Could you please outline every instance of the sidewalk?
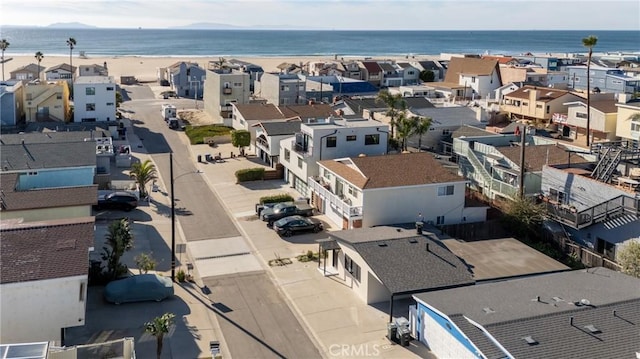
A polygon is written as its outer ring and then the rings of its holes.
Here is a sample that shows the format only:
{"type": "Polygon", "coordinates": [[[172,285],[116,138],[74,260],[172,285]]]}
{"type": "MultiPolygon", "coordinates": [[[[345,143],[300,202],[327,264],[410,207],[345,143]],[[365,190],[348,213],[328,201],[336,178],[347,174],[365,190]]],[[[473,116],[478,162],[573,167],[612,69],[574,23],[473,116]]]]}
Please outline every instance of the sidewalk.
{"type": "MultiPolygon", "coordinates": [[[[190,146],[193,159],[200,155],[221,153],[226,160],[222,163],[199,163],[198,167],[204,174],[210,186],[236,221],[243,235],[249,242],[258,257],[263,263],[296,314],[319,345],[319,349],[324,357],[347,356],[351,358],[361,356],[383,358],[417,358],[429,353],[423,345],[408,349],[394,344],[386,339],[386,325],[389,318],[385,308],[379,309],[365,304],[348,288],[340,280],[330,277],[324,277],[318,269],[318,262],[300,263],[295,257],[310,250],[317,251],[318,246],[314,239],[326,237],[326,234],[296,236],[284,239],[265,226],[264,222],[258,220],[255,214],[255,205],[262,196],[283,193],[288,193],[295,197],[300,197],[298,193],[283,181],[258,181],[236,184],[235,172],[241,168],[268,167],[255,157],[243,157],[229,158],[229,153],[238,151],[230,145],[226,144],[214,148],[204,145],[190,146]],[[292,265],[270,267],[266,264],[277,257],[291,259],[292,265]],[[342,348],[347,348],[353,352],[346,353],[342,348]],[[420,353],[421,355],[414,354],[410,350],[420,353]]],[[[324,223],[327,230],[336,230],[324,215],[315,216],[324,223]]]]}

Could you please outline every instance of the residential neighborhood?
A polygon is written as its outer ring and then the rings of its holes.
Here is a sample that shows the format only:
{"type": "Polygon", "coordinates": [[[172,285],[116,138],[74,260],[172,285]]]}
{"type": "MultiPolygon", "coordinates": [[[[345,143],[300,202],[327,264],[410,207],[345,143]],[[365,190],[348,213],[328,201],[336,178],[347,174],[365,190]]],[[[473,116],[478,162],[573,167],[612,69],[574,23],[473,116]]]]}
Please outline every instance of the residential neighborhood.
{"type": "Polygon", "coordinates": [[[0,84],[0,351],[37,349],[36,358],[265,358],[330,358],[343,356],[393,358],[630,358],[640,356],[637,324],[640,320],[640,74],[640,57],[572,54],[441,54],[422,58],[354,57],[280,63],[276,72],[236,58],[212,57],[201,63],[168,58],[149,81],[115,72],[111,61],[72,65],[74,39],[67,62],[46,68],[39,62],[12,69],[0,84]],[[335,355],[336,344],[355,351],[357,355],[335,355]],[[375,356],[358,351],[375,349],[375,356]]]}

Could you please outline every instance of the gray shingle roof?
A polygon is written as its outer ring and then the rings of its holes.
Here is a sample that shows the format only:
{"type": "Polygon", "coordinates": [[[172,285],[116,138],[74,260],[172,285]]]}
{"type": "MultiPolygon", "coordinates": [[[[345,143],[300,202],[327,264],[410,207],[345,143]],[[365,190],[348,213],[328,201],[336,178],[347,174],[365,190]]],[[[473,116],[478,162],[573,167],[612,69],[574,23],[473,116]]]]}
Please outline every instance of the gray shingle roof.
{"type": "Polygon", "coordinates": [[[95,204],[98,198],[97,185],[89,186],[48,188],[20,191],[16,190],[18,175],[17,173],[0,173],[0,188],[2,191],[0,211],[25,210],[29,209],[52,208],[95,204]]]}
{"type": "Polygon", "coordinates": [[[94,236],[94,216],[81,218],[41,222],[32,222],[21,224],[5,224],[0,227],[1,246],[0,255],[0,284],[40,280],[82,275],[88,275],[88,249],[93,244],[94,236]]]}
{"type": "Polygon", "coordinates": [[[96,151],[95,142],[91,141],[87,142],[44,143],[7,145],[0,145],[0,171],[30,170],[41,169],[71,167],[92,166],[96,166],[96,151]]]}
{"type": "MultiPolygon", "coordinates": [[[[592,269],[557,273],[491,283],[479,284],[472,287],[460,288],[420,294],[413,296],[453,318],[457,315],[462,315],[485,327],[515,358],[566,358],[570,357],[615,358],[632,357],[635,352],[640,350],[637,326],[630,323],[640,323],[640,280],[605,268],[590,268],[592,269]],[[598,334],[589,333],[584,327],[590,323],[603,332],[598,334]],[[527,335],[538,341],[538,345],[529,345],[523,339],[527,335]],[[570,326],[570,317],[574,317],[574,325],[570,326]],[[612,316],[615,309],[618,316],[612,316]]],[[[477,333],[460,327],[470,339],[477,333]]],[[[481,346],[483,342],[479,341],[476,345],[481,346]]]]}
{"type": "Polygon", "coordinates": [[[479,128],[473,126],[465,125],[455,130],[452,134],[452,138],[458,138],[463,136],[468,137],[477,137],[494,136],[499,134],[479,128]]]}
{"type": "Polygon", "coordinates": [[[264,122],[259,124],[264,130],[267,135],[271,136],[275,136],[286,135],[291,134],[292,135],[300,131],[301,121],[274,121],[270,122],[264,122]]]}
{"type": "Polygon", "coordinates": [[[473,284],[471,273],[463,262],[442,244],[435,234],[424,232],[424,235],[417,235],[415,230],[405,230],[393,227],[382,227],[364,228],[331,232],[330,236],[353,247],[360,255],[375,274],[392,293],[402,293],[433,290],[473,284]]]}
{"type": "MultiPolygon", "coordinates": [[[[344,102],[356,113],[361,114],[364,109],[373,109],[386,110],[386,105],[383,103],[378,101],[374,98],[365,98],[361,99],[345,99],[344,102]]],[[[403,100],[405,101],[407,109],[421,109],[434,108],[435,106],[427,99],[423,97],[404,97],[403,100]]]]}
{"type": "MultiPolygon", "coordinates": [[[[89,131],[62,131],[58,132],[32,132],[21,134],[3,134],[0,140],[0,144],[4,145],[19,144],[24,140],[25,144],[46,143],[80,142],[84,142],[84,139],[91,138],[92,136],[92,132],[89,131]]],[[[96,132],[93,132],[94,137],[96,136],[96,132]]],[[[97,135],[101,137],[101,134],[97,135]]]]}

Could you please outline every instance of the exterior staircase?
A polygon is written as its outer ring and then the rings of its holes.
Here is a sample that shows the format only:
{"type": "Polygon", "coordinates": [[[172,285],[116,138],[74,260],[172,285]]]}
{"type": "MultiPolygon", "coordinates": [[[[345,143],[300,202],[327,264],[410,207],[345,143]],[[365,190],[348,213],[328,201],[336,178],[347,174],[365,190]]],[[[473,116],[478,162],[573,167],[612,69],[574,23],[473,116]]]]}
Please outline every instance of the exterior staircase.
{"type": "Polygon", "coordinates": [[[611,180],[613,173],[617,167],[621,160],[623,151],[621,149],[612,147],[606,149],[602,154],[600,160],[591,175],[595,179],[607,183],[611,180]]]}
{"type": "Polygon", "coordinates": [[[600,222],[607,222],[611,228],[628,223],[631,221],[636,220],[640,217],[640,199],[625,195],[619,196],[578,212],[571,208],[564,205],[560,205],[550,202],[545,202],[548,216],[556,221],[576,229],[581,229],[600,222]]]}

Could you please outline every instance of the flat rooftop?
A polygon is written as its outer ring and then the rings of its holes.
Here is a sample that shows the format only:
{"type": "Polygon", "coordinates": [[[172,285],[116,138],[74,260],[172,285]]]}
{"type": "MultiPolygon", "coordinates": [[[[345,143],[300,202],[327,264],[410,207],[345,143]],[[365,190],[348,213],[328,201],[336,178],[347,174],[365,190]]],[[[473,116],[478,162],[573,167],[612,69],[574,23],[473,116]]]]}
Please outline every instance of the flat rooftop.
{"type": "Polygon", "coordinates": [[[455,239],[443,239],[442,243],[467,264],[472,272],[473,278],[478,281],[512,277],[546,273],[570,270],[570,268],[559,262],[512,238],[485,240],[470,242],[466,242],[455,239]]]}

